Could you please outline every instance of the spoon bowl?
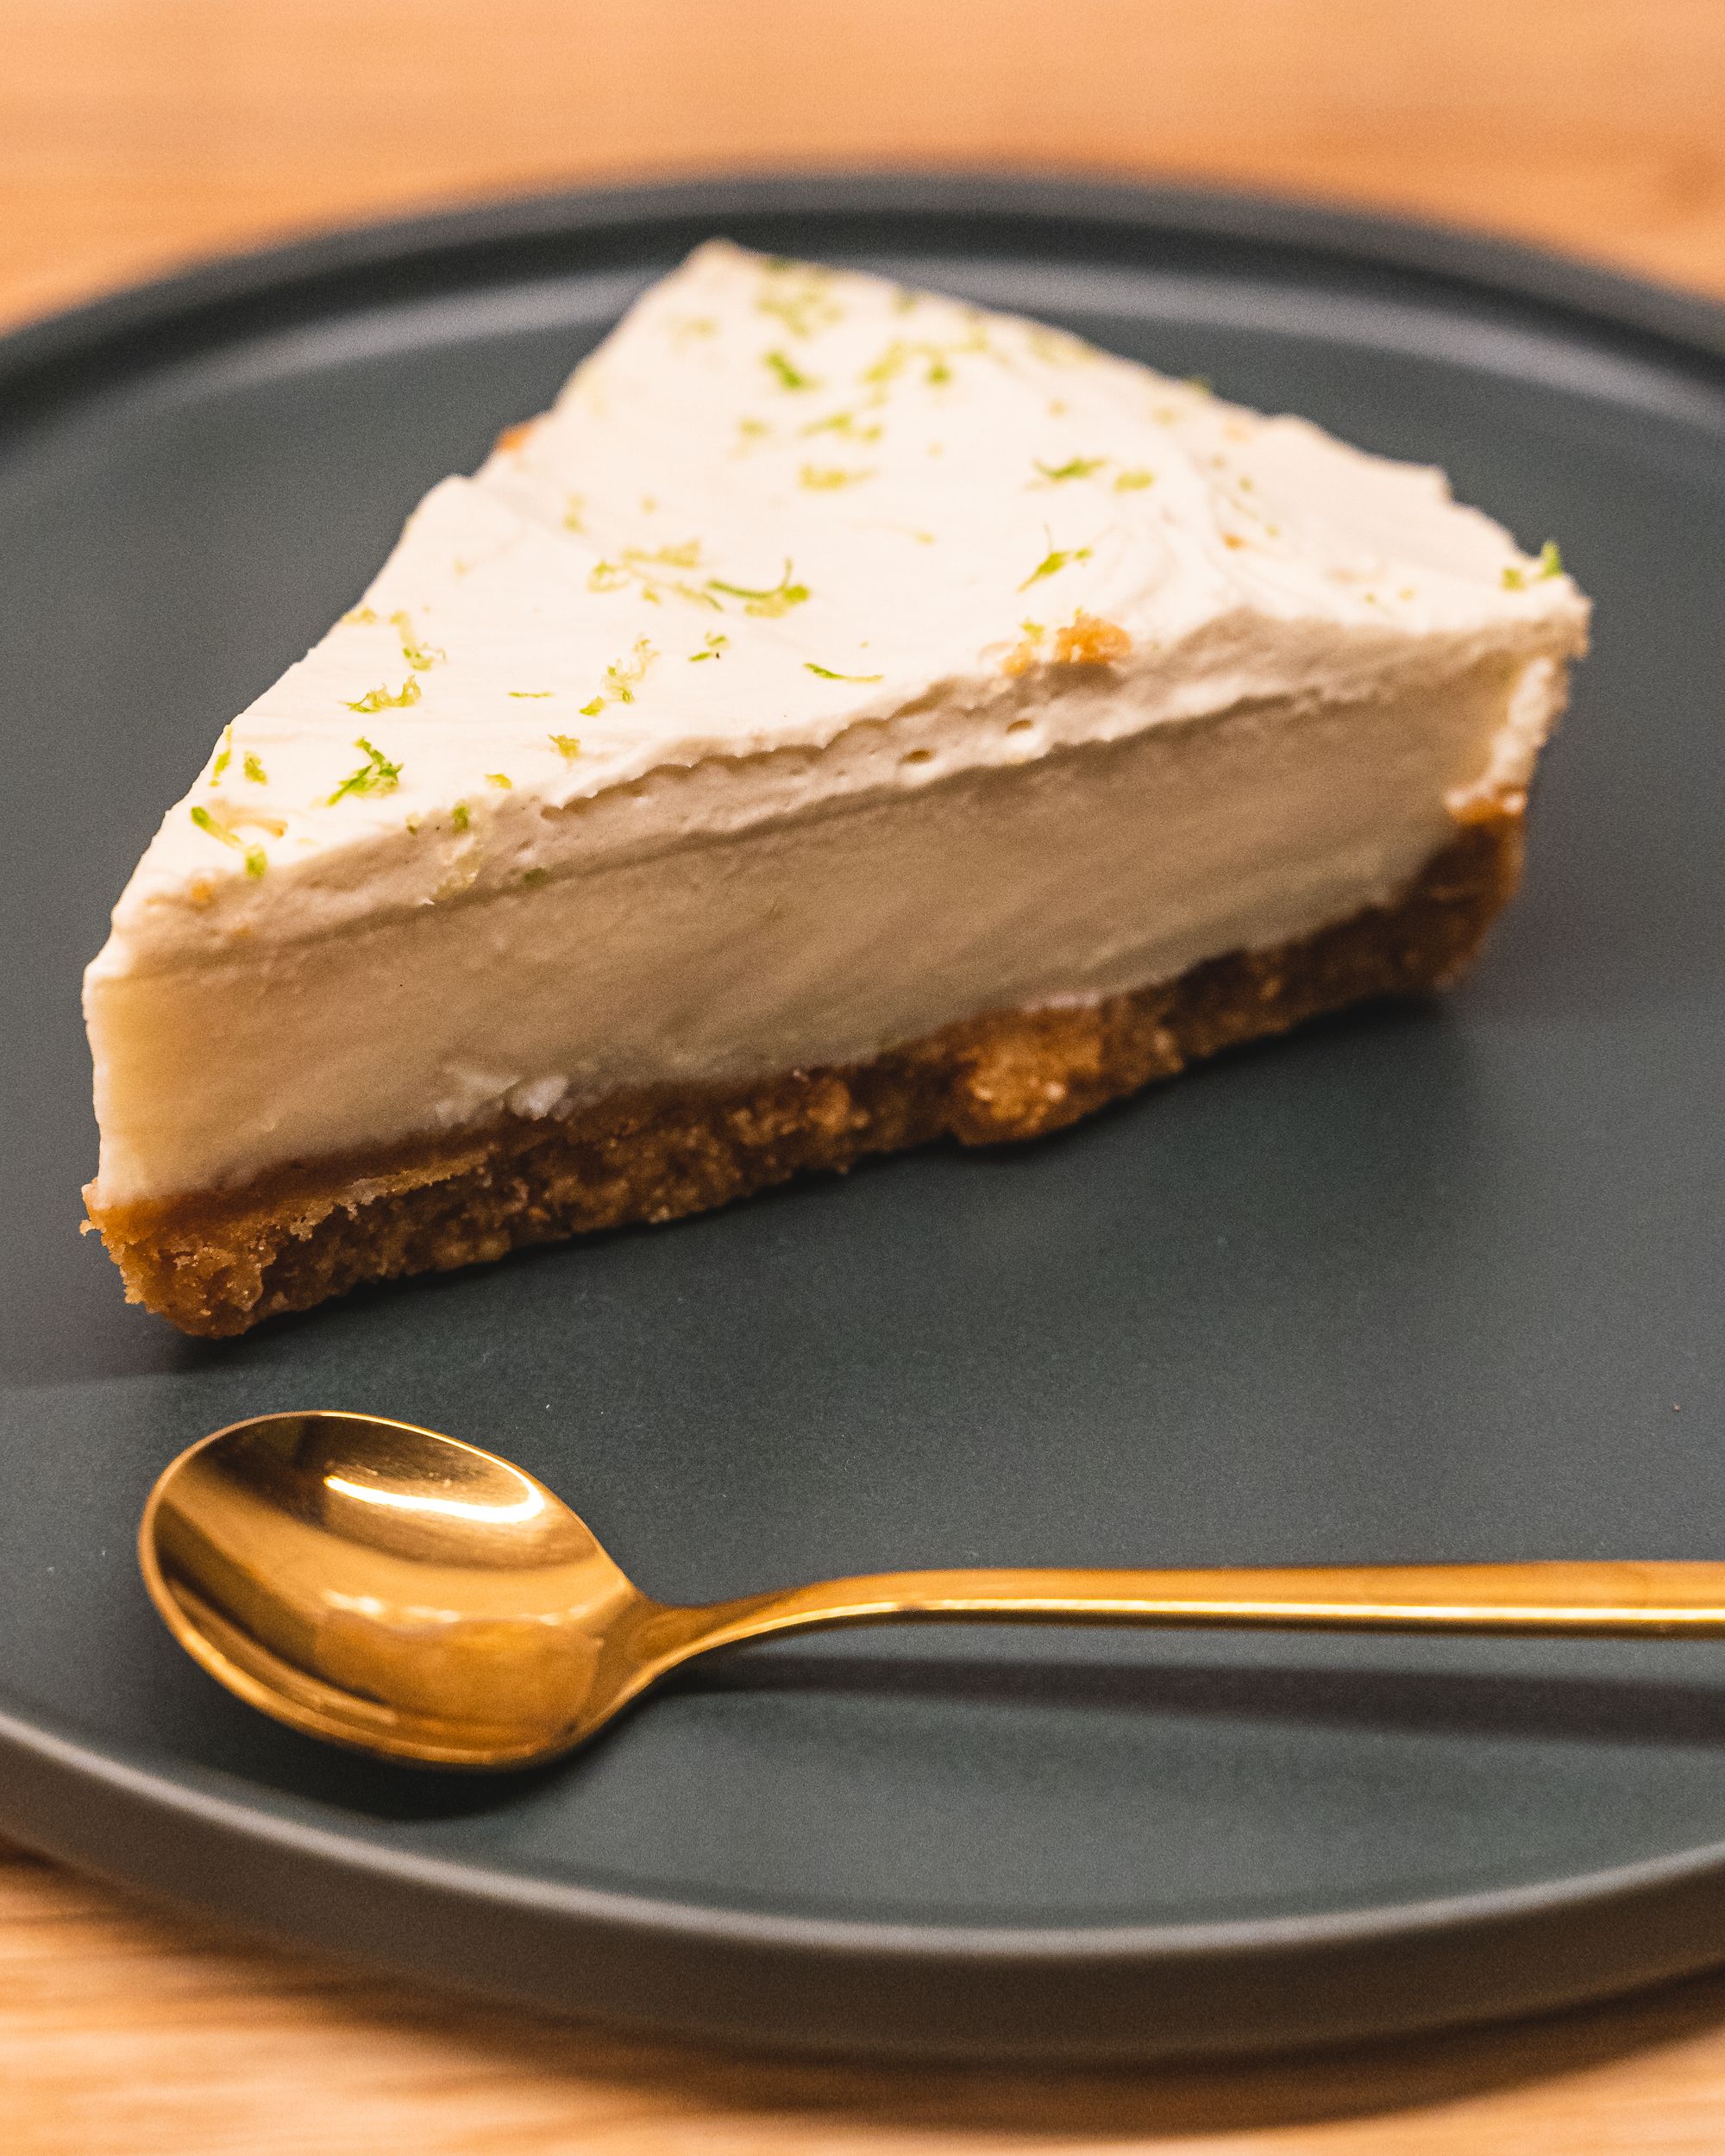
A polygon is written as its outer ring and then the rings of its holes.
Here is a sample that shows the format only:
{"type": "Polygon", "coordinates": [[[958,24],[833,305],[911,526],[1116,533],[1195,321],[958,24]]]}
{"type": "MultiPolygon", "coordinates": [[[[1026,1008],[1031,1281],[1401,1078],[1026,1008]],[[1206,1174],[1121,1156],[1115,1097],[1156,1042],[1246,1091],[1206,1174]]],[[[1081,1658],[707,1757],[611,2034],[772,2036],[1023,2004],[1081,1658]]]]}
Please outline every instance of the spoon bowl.
{"type": "Polygon", "coordinates": [[[178,1640],[209,1672],[250,1703],[310,1733],[395,1757],[450,1765],[519,1764],[579,1742],[658,1674],[655,1646],[675,1644],[674,1615],[637,1591],[573,1511],[524,1470],[461,1441],[382,1418],[323,1412],[262,1417],[217,1432],[181,1455],[153,1490],[140,1530],[140,1559],[148,1592],[178,1640]]]}
{"type": "Polygon", "coordinates": [[[815,1583],[693,1608],[659,1602],[632,1584],[570,1507],[525,1470],[463,1441],[388,1419],[326,1411],[258,1417],[216,1432],[173,1460],[153,1489],[140,1526],[140,1563],[150,1596],[177,1639],[210,1674],[251,1705],[307,1733],[388,1758],[473,1769],[520,1766],[575,1747],[674,1667],[711,1649],[785,1630],[914,1619],[1620,1634],[1725,1633],[1725,1564],[1613,1562],[1141,1570],[968,1570],[889,1573],[815,1583]]]}

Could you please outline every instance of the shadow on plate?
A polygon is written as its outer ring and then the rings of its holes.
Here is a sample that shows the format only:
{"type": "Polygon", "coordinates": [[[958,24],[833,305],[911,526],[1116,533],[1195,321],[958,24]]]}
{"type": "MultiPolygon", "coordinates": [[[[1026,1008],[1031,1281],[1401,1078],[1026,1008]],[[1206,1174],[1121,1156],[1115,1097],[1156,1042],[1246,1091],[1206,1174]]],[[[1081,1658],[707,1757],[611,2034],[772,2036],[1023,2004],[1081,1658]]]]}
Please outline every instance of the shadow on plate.
{"type": "Polygon", "coordinates": [[[818,1655],[779,1646],[739,1647],[709,1658],[666,1688],[875,1696],[900,1700],[1231,1719],[1399,1733],[1665,1745],[1725,1745],[1725,1689],[1703,1683],[1493,1672],[1476,1674],[1400,1670],[1245,1668],[1221,1662],[1160,1667],[1093,1662],[818,1655]]]}

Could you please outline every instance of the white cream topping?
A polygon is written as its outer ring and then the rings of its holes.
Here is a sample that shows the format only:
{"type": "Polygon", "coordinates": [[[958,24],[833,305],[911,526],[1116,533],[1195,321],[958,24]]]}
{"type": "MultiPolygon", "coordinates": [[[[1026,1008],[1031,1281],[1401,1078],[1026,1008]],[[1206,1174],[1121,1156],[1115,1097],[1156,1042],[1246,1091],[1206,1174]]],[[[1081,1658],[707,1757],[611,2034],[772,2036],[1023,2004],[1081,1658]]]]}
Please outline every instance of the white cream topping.
{"type": "MultiPolygon", "coordinates": [[[[541,420],[426,498],[360,607],[235,721],[138,867],[87,981],[108,1202],[242,1178],[276,1159],[461,1121],[504,1102],[536,1115],[594,1087],[874,1051],[924,1023],[924,990],[839,983],[852,1023],[793,1024],[818,1003],[811,963],[864,955],[884,916],[818,872],[833,835],[872,829],[904,874],[887,809],[929,833],[965,779],[1046,758],[1056,773],[1091,767],[1050,752],[1166,735],[1168,755],[1134,766],[1147,786],[1233,736],[1227,713],[1271,702],[1315,759],[1327,706],[1351,710],[1358,727],[1327,783],[1374,803],[1382,852],[1408,874],[1465,795],[1523,786],[1586,624],[1586,603],[1550,556],[1530,560],[1486,517],[1452,504],[1441,474],[1361,454],[1296,419],[1265,419],[1045,329],[862,276],[769,262],[715,242],[645,296],[541,420]],[[800,866],[774,903],[796,913],[796,937],[758,942],[759,982],[716,1031],[685,976],[692,893],[725,936],[762,936],[755,870],[723,846],[752,834],[800,866]],[[311,1047],[378,988],[357,946],[419,977],[367,1013],[395,1075],[363,1087],[311,1047]],[[519,964],[561,1014],[489,1062],[460,1037],[498,1038],[485,990],[519,964]],[[244,998],[247,977],[270,981],[271,1037],[250,1050],[243,1010],[210,1039],[213,990],[244,998]],[[1438,722],[1445,682],[1471,716],[1458,735],[1438,722]],[[1433,761],[1410,735],[1422,724],[1459,749],[1433,761]],[[1404,713],[1407,754],[1388,754],[1383,713],[1404,713]],[[712,917],[744,884],[758,912],[712,917]],[[1371,784],[1345,778],[1371,742],[1371,784]]],[[[1132,985],[1096,962],[1095,908],[1043,925],[1044,976],[1031,982],[1010,952],[1016,899],[970,884],[946,899],[1008,926],[957,940],[971,958],[933,970],[939,1024],[1000,1001],[1132,985]]],[[[1368,837],[1356,830],[1283,881],[1304,893],[1290,930],[1265,885],[1255,911],[1200,893],[1193,917],[1236,943],[1291,932],[1389,890],[1368,837]]],[[[1123,859],[1107,903],[1137,911],[1115,940],[1134,965],[1189,963],[1167,887],[1123,859]]],[[[1293,862],[1300,830],[1238,772],[1240,797],[1210,842],[1220,874],[1243,832],[1265,862],[1293,862]]],[[[1155,798],[1142,805],[1134,844],[1158,844],[1155,798]]]]}

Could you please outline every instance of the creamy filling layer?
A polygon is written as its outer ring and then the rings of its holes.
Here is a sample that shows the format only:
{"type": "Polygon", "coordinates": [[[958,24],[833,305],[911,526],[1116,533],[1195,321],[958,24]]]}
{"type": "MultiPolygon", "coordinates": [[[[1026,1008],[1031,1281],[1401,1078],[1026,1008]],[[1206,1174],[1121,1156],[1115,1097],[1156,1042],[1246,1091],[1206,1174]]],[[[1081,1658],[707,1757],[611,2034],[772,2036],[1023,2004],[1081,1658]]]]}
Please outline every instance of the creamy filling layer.
{"type": "Polygon", "coordinates": [[[1302,936],[1392,897],[1452,835],[1454,810],[1471,791],[1523,781],[1562,689],[1551,661],[1498,662],[1432,686],[1341,705],[1268,701],[1005,768],[972,768],[917,789],[856,797],[679,846],[298,943],[235,947],[168,971],[93,972],[86,991],[103,1143],[97,1202],[113,1206],[242,1186],[266,1171],[514,1113],[541,1117],[612,1092],[663,1083],[722,1082],[866,1058],[983,1012],[1090,1000],[1174,977],[1203,959],[1302,936]]]}

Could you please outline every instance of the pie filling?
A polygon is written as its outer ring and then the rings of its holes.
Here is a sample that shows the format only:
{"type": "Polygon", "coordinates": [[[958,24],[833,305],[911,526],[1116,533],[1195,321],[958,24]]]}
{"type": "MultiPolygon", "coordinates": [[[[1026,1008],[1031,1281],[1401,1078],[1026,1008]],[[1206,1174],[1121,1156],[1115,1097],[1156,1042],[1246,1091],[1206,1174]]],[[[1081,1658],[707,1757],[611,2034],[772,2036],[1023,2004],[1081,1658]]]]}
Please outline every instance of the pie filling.
{"type": "Polygon", "coordinates": [[[1036,759],[862,795],[722,837],[296,943],[241,946],[199,963],[91,979],[91,1025],[100,1047],[101,1206],[238,1188],[272,1168],[472,1127],[505,1110],[532,1118],[656,1085],[731,1086],[794,1069],[856,1063],[972,1015],[1088,1000],[1176,978],[1195,962],[1236,950],[1270,948],[1393,898],[1447,838],[1450,809],[1486,775],[1521,680],[1492,661],[1459,679],[1347,705],[1262,704],[1036,759]]]}

